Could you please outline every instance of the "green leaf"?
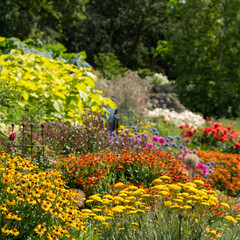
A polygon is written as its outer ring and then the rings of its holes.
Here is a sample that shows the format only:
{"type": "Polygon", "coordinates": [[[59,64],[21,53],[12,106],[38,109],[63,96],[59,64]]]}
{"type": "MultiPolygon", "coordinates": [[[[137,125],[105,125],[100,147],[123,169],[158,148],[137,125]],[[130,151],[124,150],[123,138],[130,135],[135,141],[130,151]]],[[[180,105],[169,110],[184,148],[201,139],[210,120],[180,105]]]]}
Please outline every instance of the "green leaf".
{"type": "Polygon", "coordinates": [[[8,137],[5,133],[0,130],[0,136],[5,138],[9,138],[8,137]]]}
{"type": "Polygon", "coordinates": [[[58,100],[54,101],[54,105],[53,103],[54,108],[58,111],[56,112],[62,112],[64,108],[64,105],[62,101],[58,100]]]}
{"type": "Polygon", "coordinates": [[[87,100],[88,94],[87,93],[80,90],[79,91],[80,98],[82,98],[84,102],[87,100]]]}
{"type": "Polygon", "coordinates": [[[26,102],[29,98],[29,94],[25,91],[24,90],[23,97],[26,102]]]}

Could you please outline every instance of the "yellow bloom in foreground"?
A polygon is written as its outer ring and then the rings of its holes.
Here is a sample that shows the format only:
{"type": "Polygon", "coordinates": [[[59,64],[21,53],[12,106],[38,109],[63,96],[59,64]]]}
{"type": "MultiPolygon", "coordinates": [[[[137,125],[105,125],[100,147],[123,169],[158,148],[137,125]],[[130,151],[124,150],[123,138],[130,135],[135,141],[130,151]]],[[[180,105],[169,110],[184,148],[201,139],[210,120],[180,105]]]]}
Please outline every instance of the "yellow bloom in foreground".
{"type": "Polygon", "coordinates": [[[93,219],[100,221],[105,221],[105,217],[101,216],[95,216],[93,219]]]}
{"type": "Polygon", "coordinates": [[[160,179],[156,179],[152,181],[153,186],[154,185],[161,184],[163,181],[160,179]]]}
{"type": "Polygon", "coordinates": [[[161,176],[160,179],[166,180],[170,180],[172,179],[168,176],[161,176]]]}
{"type": "Polygon", "coordinates": [[[132,231],[136,231],[136,229],[135,228],[131,228],[128,230],[132,231]]]}
{"type": "Polygon", "coordinates": [[[224,217],[227,221],[232,222],[235,224],[236,224],[236,220],[232,217],[230,216],[226,216],[224,217]]]}
{"type": "Polygon", "coordinates": [[[139,226],[139,224],[135,222],[131,223],[131,225],[139,226]]]}
{"type": "Polygon", "coordinates": [[[200,185],[204,185],[204,182],[201,180],[194,180],[193,182],[200,185]]]}
{"type": "Polygon", "coordinates": [[[118,228],[118,231],[122,231],[126,229],[124,228],[118,228]]]}
{"type": "Polygon", "coordinates": [[[221,203],[221,205],[228,208],[229,210],[230,208],[229,204],[225,203],[221,203]]]}
{"type": "Polygon", "coordinates": [[[175,190],[173,191],[181,190],[181,187],[174,184],[169,184],[168,187],[170,190],[175,190]]]}
{"type": "Polygon", "coordinates": [[[114,188],[119,188],[123,186],[124,186],[124,184],[120,182],[116,184],[115,183],[114,188]]]}
{"type": "Polygon", "coordinates": [[[13,205],[11,206],[16,205],[16,203],[14,199],[7,199],[6,202],[7,205],[13,205]]]}

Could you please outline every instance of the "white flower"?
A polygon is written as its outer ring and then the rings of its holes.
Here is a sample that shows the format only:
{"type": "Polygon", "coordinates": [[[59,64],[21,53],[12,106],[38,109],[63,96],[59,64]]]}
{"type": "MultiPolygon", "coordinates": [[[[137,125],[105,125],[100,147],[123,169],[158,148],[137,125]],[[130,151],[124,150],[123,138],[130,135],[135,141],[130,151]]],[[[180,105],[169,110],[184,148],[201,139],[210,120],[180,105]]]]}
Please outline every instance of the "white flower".
{"type": "Polygon", "coordinates": [[[205,122],[205,121],[202,116],[198,115],[200,114],[195,114],[188,110],[185,111],[181,113],[178,113],[174,111],[169,111],[169,109],[168,109],[157,108],[152,111],[149,111],[148,114],[149,117],[163,117],[163,118],[173,122],[176,126],[188,124],[191,126],[189,127],[197,127],[202,126],[205,122]]]}

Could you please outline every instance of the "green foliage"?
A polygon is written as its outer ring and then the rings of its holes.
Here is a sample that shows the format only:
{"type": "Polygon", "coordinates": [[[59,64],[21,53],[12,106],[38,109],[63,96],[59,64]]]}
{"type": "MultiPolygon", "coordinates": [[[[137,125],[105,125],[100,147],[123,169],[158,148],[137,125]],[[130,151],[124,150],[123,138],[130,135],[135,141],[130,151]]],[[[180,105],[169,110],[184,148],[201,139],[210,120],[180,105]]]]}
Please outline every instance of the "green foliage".
{"type": "Polygon", "coordinates": [[[85,19],[84,13],[85,9],[85,5],[89,0],[73,0],[71,1],[65,0],[45,1],[47,0],[33,1],[27,1],[10,0],[6,1],[0,1],[0,26],[1,24],[0,35],[4,36],[9,37],[15,36],[21,39],[32,38],[36,39],[39,38],[47,42],[52,43],[56,40],[67,38],[67,34],[70,26],[74,26],[78,24],[85,19]]]}
{"type": "Polygon", "coordinates": [[[127,71],[127,68],[123,67],[119,60],[117,58],[114,54],[115,53],[98,53],[94,58],[97,69],[100,73],[100,76],[109,80],[111,80],[117,77],[117,76],[121,76],[123,77],[125,72],[127,71]]]}
{"type": "Polygon", "coordinates": [[[239,98],[240,94],[239,80],[239,61],[240,47],[237,39],[240,37],[239,26],[239,0],[227,1],[218,0],[216,1],[171,1],[168,7],[169,21],[169,27],[165,34],[168,44],[159,43],[158,49],[159,55],[165,56],[169,54],[167,60],[171,59],[173,67],[176,84],[180,99],[183,104],[194,112],[200,112],[207,116],[213,116],[222,117],[220,116],[234,117],[239,116],[240,112],[239,98]]]}
{"type": "Polygon", "coordinates": [[[45,57],[49,58],[60,59],[64,61],[66,63],[73,64],[80,68],[80,67],[84,67],[91,68],[91,65],[90,65],[85,61],[86,57],[86,52],[82,51],[78,53],[66,53],[67,49],[66,50],[65,46],[60,43],[56,43],[51,45],[50,44],[44,45],[42,41],[38,39],[38,40],[35,41],[31,39],[25,39],[27,40],[21,42],[19,39],[15,38],[8,38],[0,37],[0,54],[1,52],[5,54],[6,54],[10,53],[12,49],[16,49],[20,51],[24,54],[25,53],[32,53],[39,54],[45,57]]]}
{"type": "Polygon", "coordinates": [[[106,53],[111,52],[115,54],[123,64],[123,65],[134,69],[139,68],[151,67],[154,65],[153,52],[156,45],[157,41],[163,37],[163,29],[165,25],[165,10],[168,1],[148,0],[140,0],[136,3],[134,0],[128,1],[116,0],[118,1],[104,0],[98,1],[91,1],[86,6],[86,20],[80,24],[70,28],[68,38],[65,42],[65,45],[69,46],[71,51],[75,51],[79,49],[84,49],[87,53],[89,62],[94,65],[94,56],[98,53],[106,53]]]}

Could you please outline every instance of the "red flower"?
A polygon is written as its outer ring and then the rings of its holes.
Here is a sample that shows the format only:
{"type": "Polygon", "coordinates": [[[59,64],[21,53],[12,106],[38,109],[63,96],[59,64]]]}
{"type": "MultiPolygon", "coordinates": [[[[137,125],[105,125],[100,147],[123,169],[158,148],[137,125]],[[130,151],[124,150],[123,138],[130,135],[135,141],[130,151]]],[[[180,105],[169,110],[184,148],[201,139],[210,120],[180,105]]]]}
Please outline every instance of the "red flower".
{"type": "Polygon", "coordinates": [[[205,121],[208,123],[211,123],[211,121],[208,117],[205,121]]]}
{"type": "Polygon", "coordinates": [[[15,133],[11,133],[9,136],[9,140],[12,141],[14,141],[15,137],[16,139],[16,134],[15,133]]]}
{"type": "Polygon", "coordinates": [[[229,130],[232,130],[232,125],[230,125],[226,128],[229,130]]]}
{"type": "Polygon", "coordinates": [[[194,135],[194,131],[193,130],[189,130],[189,132],[187,134],[188,137],[192,137],[194,135]]]}
{"type": "Polygon", "coordinates": [[[179,127],[180,129],[184,129],[184,125],[180,125],[179,127]]]}
{"type": "Polygon", "coordinates": [[[237,142],[233,145],[237,148],[235,149],[240,149],[240,142],[237,142]]]}

